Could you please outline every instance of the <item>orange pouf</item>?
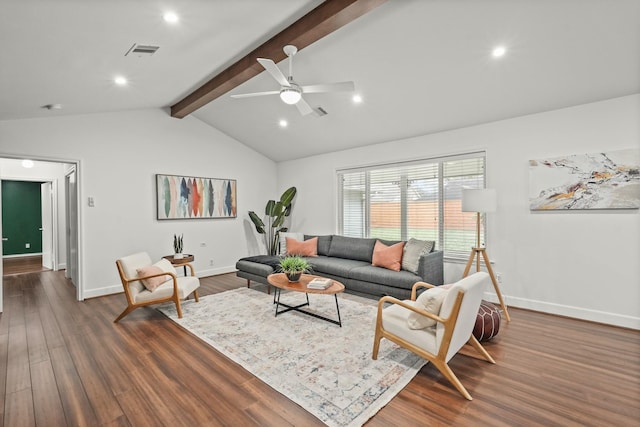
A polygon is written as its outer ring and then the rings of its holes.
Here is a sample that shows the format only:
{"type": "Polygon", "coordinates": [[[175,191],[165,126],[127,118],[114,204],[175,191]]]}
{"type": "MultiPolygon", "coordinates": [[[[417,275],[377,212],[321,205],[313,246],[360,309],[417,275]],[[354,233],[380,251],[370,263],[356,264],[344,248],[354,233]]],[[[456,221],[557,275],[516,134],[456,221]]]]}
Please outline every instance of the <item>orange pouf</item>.
{"type": "Polygon", "coordinates": [[[486,301],[482,301],[477,316],[473,332],[474,337],[480,341],[488,341],[498,334],[501,318],[500,312],[495,305],[486,301]]]}

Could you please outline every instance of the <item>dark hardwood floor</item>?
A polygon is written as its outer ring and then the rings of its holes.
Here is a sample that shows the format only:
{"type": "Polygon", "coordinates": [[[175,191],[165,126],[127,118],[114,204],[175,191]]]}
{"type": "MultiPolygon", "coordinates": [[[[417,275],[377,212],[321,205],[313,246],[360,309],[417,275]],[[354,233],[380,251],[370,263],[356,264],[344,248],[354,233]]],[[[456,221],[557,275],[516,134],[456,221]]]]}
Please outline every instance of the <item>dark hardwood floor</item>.
{"type": "MultiPolygon", "coordinates": [[[[111,323],[126,305],[123,294],[97,298],[81,302],[75,301],[75,288],[64,277],[64,272],[50,272],[4,276],[4,312],[0,317],[0,390],[4,402],[0,424],[9,426],[320,426],[318,420],[152,308],[138,309],[117,324],[111,323]]],[[[365,425],[370,426],[627,426],[638,425],[640,418],[640,332],[510,308],[512,323],[503,322],[499,336],[484,345],[497,361],[496,366],[459,353],[449,363],[475,399],[466,401],[431,365],[426,365],[403,391],[365,425]]],[[[202,279],[201,296],[243,286],[247,283],[231,273],[202,279]]],[[[253,288],[264,291],[263,285],[253,284],[253,288]]]]}
{"type": "Polygon", "coordinates": [[[50,270],[42,266],[42,255],[35,255],[33,256],[24,256],[8,258],[3,258],[3,275],[10,275],[34,272],[40,272],[50,270]]]}

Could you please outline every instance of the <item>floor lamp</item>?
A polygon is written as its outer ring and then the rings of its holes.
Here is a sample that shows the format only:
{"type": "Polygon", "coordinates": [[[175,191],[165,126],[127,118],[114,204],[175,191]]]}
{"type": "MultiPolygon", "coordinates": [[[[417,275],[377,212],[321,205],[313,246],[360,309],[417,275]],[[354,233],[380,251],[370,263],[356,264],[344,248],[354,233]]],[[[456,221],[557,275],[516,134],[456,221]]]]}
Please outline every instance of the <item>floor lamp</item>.
{"type": "Polygon", "coordinates": [[[507,321],[511,320],[505,304],[489,259],[486,253],[486,247],[481,247],[480,236],[480,229],[481,213],[495,212],[497,205],[497,197],[495,189],[462,189],[462,212],[476,212],[476,246],[472,248],[470,255],[463,274],[463,278],[467,276],[475,258],[476,262],[476,271],[480,271],[481,257],[484,262],[493,284],[494,288],[507,321]]]}

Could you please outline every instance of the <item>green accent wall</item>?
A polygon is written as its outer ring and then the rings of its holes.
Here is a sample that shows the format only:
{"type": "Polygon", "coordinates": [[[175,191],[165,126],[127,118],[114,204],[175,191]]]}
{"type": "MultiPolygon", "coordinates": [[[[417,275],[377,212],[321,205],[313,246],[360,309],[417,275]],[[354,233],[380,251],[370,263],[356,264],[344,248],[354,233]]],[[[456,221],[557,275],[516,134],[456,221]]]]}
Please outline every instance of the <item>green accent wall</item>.
{"type": "Polygon", "coordinates": [[[42,233],[40,229],[42,225],[41,182],[9,181],[3,181],[1,189],[2,193],[2,226],[3,238],[9,238],[3,241],[3,255],[13,255],[37,253],[42,252],[42,233]],[[31,248],[25,247],[28,242],[31,248]]]}

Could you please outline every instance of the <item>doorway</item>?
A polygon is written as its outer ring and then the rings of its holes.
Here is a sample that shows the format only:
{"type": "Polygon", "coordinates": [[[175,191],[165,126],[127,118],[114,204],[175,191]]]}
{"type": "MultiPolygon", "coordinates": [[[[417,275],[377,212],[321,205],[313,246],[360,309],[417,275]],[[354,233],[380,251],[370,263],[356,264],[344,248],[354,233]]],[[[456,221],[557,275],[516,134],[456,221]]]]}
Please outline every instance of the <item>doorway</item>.
{"type": "Polygon", "coordinates": [[[52,181],[43,182],[39,179],[29,179],[13,180],[2,178],[1,183],[2,191],[1,196],[2,216],[1,220],[4,225],[2,236],[3,247],[2,249],[4,274],[18,274],[25,272],[57,270],[57,222],[55,216],[57,211],[56,182],[52,181]]]}
{"type": "MultiPolygon", "coordinates": [[[[0,157],[0,180],[13,180],[36,181],[42,182],[41,190],[42,212],[42,250],[39,260],[25,260],[25,269],[39,269],[45,270],[49,265],[52,270],[65,269],[66,275],[72,282],[76,288],[76,295],[78,300],[83,300],[80,266],[79,235],[78,194],[79,196],[78,165],[77,161],[29,160],[33,168],[25,169],[23,159],[0,157]],[[41,261],[40,268],[36,265],[41,261]],[[67,191],[73,191],[70,196],[67,191]]],[[[0,286],[0,312],[2,312],[3,300],[3,290],[0,286]]],[[[6,226],[0,217],[0,235],[6,226]]],[[[3,263],[0,263],[0,278],[4,275],[3,263]]],[[[0,196],[0,209],[3,201],[0,196]]],[[[2,250],[2,243],[0,243],[0,254],[2,250]]]]}

